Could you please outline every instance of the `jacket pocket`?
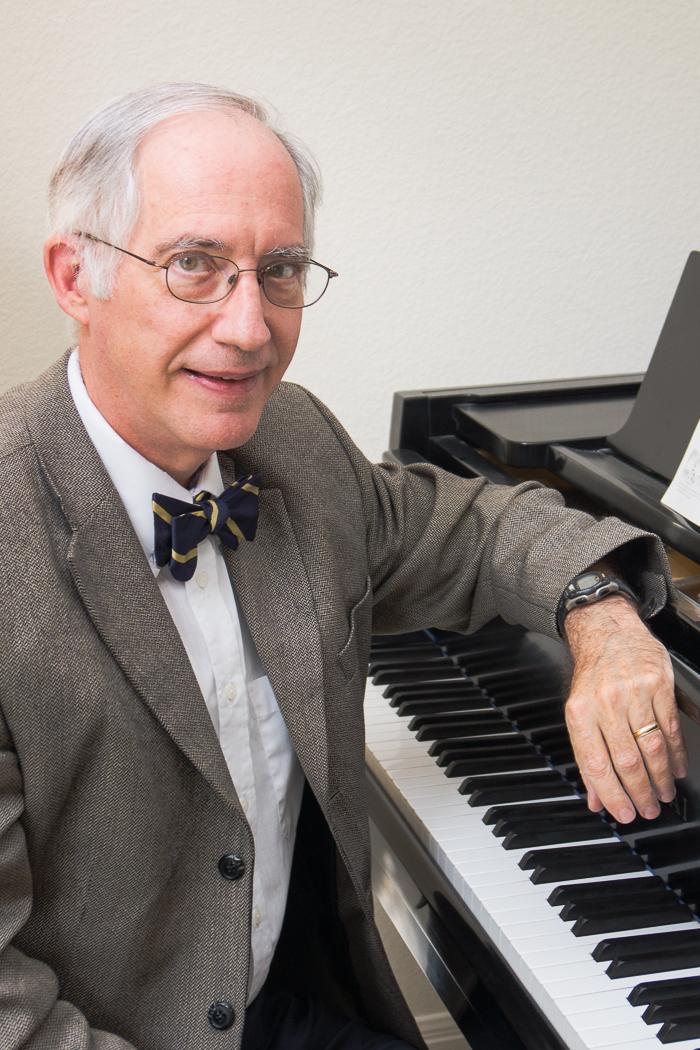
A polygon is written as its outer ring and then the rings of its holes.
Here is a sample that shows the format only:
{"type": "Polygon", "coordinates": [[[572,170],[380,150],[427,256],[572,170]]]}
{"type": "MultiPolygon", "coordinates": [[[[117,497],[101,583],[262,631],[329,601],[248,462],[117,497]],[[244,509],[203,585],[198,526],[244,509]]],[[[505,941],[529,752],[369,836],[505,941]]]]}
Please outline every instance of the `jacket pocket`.
{"type": "Polygon", "coordinates": [[[351,609],[349,615],[349,633],[346,641],[338,655],[338,660],[348,681],[353,680],[358,670],[358,642],[365,617],[371,612],[372,587],[370,578],[368,574],[364,593],[351,609]]]}

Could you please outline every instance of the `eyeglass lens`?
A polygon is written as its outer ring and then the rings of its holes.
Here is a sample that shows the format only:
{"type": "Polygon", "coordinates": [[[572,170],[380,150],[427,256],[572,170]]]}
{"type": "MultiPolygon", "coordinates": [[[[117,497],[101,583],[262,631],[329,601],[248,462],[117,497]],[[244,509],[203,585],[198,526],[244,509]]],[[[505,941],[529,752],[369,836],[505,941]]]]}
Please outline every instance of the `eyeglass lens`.
{"type": "MultiPolygon", "coordinates": [[[[180,253],[171,259],[167,268],[167,281],[169,289],[173,295],[185,301],[203,303],[219,301],[228,295],[238,280],[239,270],[236,264],[226,259],[203,252],[190,251],[180,253]]],[[[329,280],[328,272],[319,264],[296,259],[282,259],[261,267],[257,272],[265,295],[272,304],[287,308],[299,308],[313,304],[323,295],[329,280]]]]}

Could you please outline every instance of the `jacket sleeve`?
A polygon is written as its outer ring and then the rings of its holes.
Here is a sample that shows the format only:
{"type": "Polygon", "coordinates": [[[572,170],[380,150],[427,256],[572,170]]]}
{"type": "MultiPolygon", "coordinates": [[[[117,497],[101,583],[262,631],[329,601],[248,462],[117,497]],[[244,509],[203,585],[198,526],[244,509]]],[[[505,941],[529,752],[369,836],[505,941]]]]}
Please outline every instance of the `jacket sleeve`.
{"type": "Polygon", "coordinates": [[[91,1028],[85,1017],[76,1007],[60,998],[59,978],[46,964],[17,950],[12,942],[27,921],[32,910],[32,879],[22,818],[24,807],[22,778],[17,758],[5,723],[0,715],[0,1050],[134,1050],[132,1045],[118,1036],[91,1028]]]}
{"type": "Polygon", "coordinates": [[[349,457],[360,487],[367,533],[367,549],[374,594],[374,629],[379,632],[395,632],[428,625],[463,632],[474,631],[494,616],[557,637],[556,610],[565,586],[575,575],[612,553],[627,581],[641,598],[644,616],[652,615],[665,605],[673,580],[660,539],[608,516],[599,520],[565,506],[561,493],[532,482],[512,486],[492,484],[482,478],[464,479],[427,463],[406,467],[368,462],[327,409],[315,402],[349,457]]]}

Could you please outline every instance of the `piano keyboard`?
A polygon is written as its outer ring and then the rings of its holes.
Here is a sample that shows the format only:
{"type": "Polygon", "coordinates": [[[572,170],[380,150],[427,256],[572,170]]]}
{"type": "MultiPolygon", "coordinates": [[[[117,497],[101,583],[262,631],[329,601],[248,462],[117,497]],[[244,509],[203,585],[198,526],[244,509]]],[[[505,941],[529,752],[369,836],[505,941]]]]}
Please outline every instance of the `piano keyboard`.
{"type": "Polygon", "coordinates": [[[527,651],[522,630],[497,624],[469,638],[437,632],[375,639],[365,700],[368,767],[492,943],[569,1050],[653,1050],[664,1044],[683,1050],[700,1049],[700,827],[685,823],[671,806],[654,822],[638,820],[624,828],[586,810],[562,719],[562,694],[551,674],[527,651]]]}

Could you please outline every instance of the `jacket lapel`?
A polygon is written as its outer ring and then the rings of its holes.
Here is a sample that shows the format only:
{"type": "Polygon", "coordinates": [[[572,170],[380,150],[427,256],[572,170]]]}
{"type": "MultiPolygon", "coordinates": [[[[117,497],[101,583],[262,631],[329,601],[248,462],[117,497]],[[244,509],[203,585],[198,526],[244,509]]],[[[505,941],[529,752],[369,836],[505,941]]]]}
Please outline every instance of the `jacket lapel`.
{"type": "Polygon", "coordinates": [[[72,530],[67,556],[70,571],[83,603],[102,640],[135,690],[180,749],[223,799],[237,805],[237,797],[202,695],[182,643],[124,508],[77,413],[68,387],[65,356],[36,382],[27,413],[27,422],[42,468],[72,530]]]}
{"type": "MultiPolygon", "coordinates": [[[[244,543],[235,551],[222,549],[239,605],[245,618],[262,664],[269,678],[303,769],[319,801],[323,803],[329,796],[328,757],[321,634],[312,592],[281,489],[263,488],[260,495],[260,514],[256,539],[251,543],[244,543]]],[[[219,458],[225,486],[235,481],[234,465],[230,456],[221,453],[219,458]]]]}

